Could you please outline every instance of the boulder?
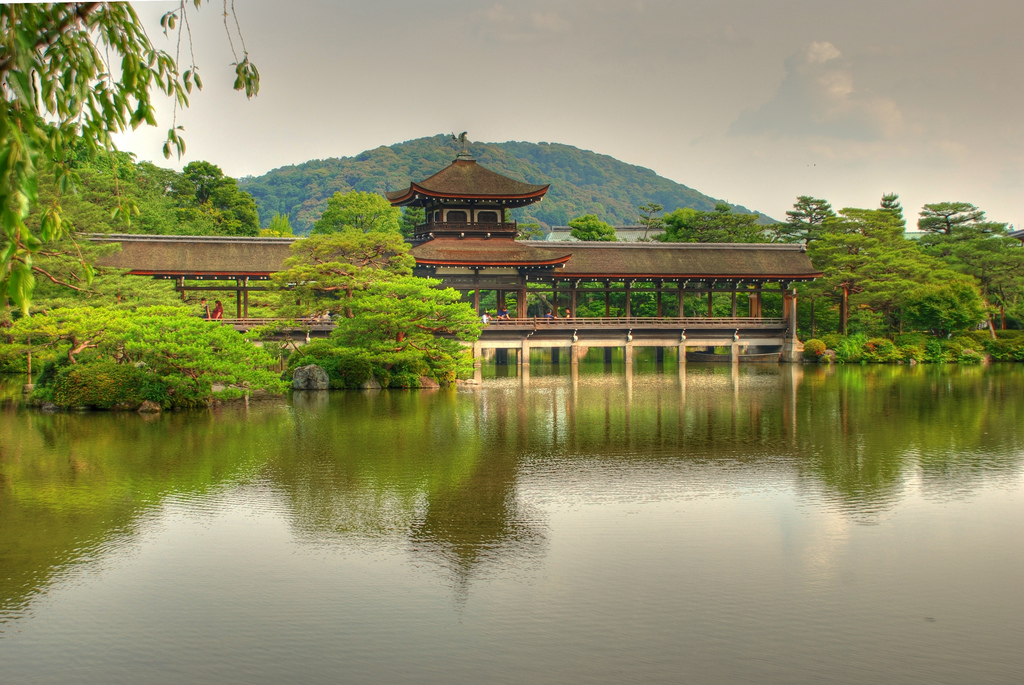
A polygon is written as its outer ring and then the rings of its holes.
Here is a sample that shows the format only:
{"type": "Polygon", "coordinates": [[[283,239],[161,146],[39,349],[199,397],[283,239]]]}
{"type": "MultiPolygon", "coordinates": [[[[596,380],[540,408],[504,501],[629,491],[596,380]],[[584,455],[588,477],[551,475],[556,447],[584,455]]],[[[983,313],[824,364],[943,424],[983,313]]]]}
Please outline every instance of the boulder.
{"type": "Polygon", "coordinates": [[[61,408],[53,402],[46,402],[42,405],[41,410],[42,412],[50,414],[56,413],[61,411],[61,408]]]}
{"type": "Polygon", "coordinates": [[[826,349],[819,357],[819,362],[831,364],[836,362],[837,356],[836,352],[830,349],[826,349]]]}
{"type": "Polygon", "coordinates": [[[161,407],[156,403],[149,400],[145,400],[139,407],[137,411],[144,414],[151,413],[157,413],[161,412],[161,407]]]}
{"type": "Polygon", "coordinates": [[[381,385],[372,374],[364,383],[358,387],[365,390],[370,389],[381,389],[381,385]]]}
{"type": "Polygon", "coordinates": [[[434,379],[427,376],[419,376],[419,387],[422,389],[435,389],[440,388],[439,383],[434,379]]]}
{"type": "Polygon", "coordinates": [[[323,368],[315,364],[312,364],[295,369],[292,381],[292,388],[296,390],[327,390],[329,387],[329,376],[323,368]]]}

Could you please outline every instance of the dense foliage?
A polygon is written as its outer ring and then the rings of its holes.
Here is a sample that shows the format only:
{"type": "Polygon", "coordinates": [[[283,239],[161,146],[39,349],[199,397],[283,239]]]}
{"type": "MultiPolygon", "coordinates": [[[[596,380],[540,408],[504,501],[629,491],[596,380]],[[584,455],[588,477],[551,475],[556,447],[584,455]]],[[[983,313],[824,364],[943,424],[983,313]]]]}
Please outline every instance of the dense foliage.
{"type": "Polygon", "coordinates": [[[575,238],[581,241],[615,241],[617,240],[614,228],[593,214],[588,214],[572,219],[568,224],[571,228],[571,235],[575,238]]]}
{"type": "MultiPolygon", "coordinates": [[[[513,219],[543,226],[566,225],[571,218],[592,213],[615,226],[637,224],[640,203],[656,203],[670,210],[682,207],[712,210],[719,201],[657,175],[651,170],[621,162],[611,157],[557,143],[506,142],[502,143],[472,143],[469,150],[481,164],[497,172],[526,182],[552,185],[544,201],[513,212],[513,219]]],[[[289,216],[297,233],[308,233],[336,192],[360,191],[380,194],[405,188],[410,182],[424,179],[450,164],[458,151],[448,136],[438,135],[366,151],[353,157],[316,160],[273,170],[262,176],[240,179],[241,187],[256,198],[263,225],[276,213],[289,216]]],[[[743,207],[735,206],[739,212],[748,212],[743,207]]]]}
{"type": "Polygon", "coordinates": [[[269,354],[251,344],[231,328],[197,317],[183,307],[141,307],[134,311],[112,309],[108,307],[76,307],[54,310],[19,319],[9,330],[10,346],[20,352],[50,353],[56,365],[40,378],[37,399],[67,407],[84,405],[100,408],[133,408],[145,398],[167,407],[189,407],[205,405],[212,398],[212,389],[215,384],[241,389],[279,391],[282,387],[280,378],[270,369],[276,362],[269,354]],[[131,366],[135,371],[116,367],[131,366]]]}
{"type": "Polygon", "coordinates": [[[917,242],[907,238],[903,212],[895,193],[884,195],[878,210],[846,208],[836,214],[826,201],[801,195],[789,216],[789,222],[777,232],[785,240],[804,242],[814,265],[825,273],[821,279],[799,287],[802,298],[811,300],[813,309],[802,306],[801,329],[811,337],[823,330],[891,336],[903,330],[924,330],[938,336],[949,336],[986,322],[994,333],[996,317],[1000,327],[1024,320],[1024,251],[1019,242],[1007,237],[1006,224],[985,221],[984,213],[968,203],[939,203],[924,206],[919,226],[927,234],[917,242]]]}
{"type": "Polygon", "coordinates": [[[717,203],[713,209],[709,211],[686,208],[677,209],[663,217],[664,232],[657,235],[655,239],[665,242],[699,242],[748,243],[767,242],[771,239],[766,233],[766,228],[758,223],[760,216],[756,214],[734,212],[731,206],[726,203],[717,203]]]}
{"type": "MultiPolygon", "coordinates": [[[[4,92],[0,116],[0,284],[0,297],[27,312],[37,276],[32,259],[44,245],[68,237],[59,196],[67,193],[80,180],[68,152],[81,145],[90,160],[114,150],[113,135],[144,123],[156,126],[155,109],[151,97],[155,89],[174,99],[176,107],[187,106],[189,93],[202,85],[194,64],[181,73],[174,57],[154,48],[133,8],[127,3],[6,4],[0,16],[0,91],[4,92]],[[59,192],[56,200],[41,208],[37,226],[26,221],[34,207],[40,207],[40,178],[50,176],[59,192]]],[[[246,56],[236,58],[234,87],[250,96],[258,92],[259,74],[246,56]]],[[[179,43],[190,40],[191,31],[183,33],[185,2],[163,16],[162,25],[168,31],[178,28],[179,43]]],[[[165,155],[185,150],[179,127],[171,127],[164,148],[165,155]]],[[[87,282],[92,274],[83,262],[83,274],[87,282]]],[[[118,212],[132,205],[118,203],[118,212]]],[[[202,0],[192,0],[197,8],[202,0]]]]}
{"type": "Polygon", "coordinates": [[[471,306],[454,289],[441,289],[439,281],[411,276],[414,261],[400,231],[398,212],[385,205],[376,206],[378,196],[355,191],[333,197],[328,220],[317,224],[317,233],[294,243],[285,270],[273,276],[281,292],[278,314],[303,321],[328,316],[337,324],[329,343],[298,353],[302,359],[311,359],[322,350],[322,365],[339,387],[359,386],[366,381],[365,374],[350,369],[367,369],[384,387],[416,387],[422,375],[446,385],[471,371],[471,357],[461,341],[474,341],[479,334],[480,322],[471,306]]]}

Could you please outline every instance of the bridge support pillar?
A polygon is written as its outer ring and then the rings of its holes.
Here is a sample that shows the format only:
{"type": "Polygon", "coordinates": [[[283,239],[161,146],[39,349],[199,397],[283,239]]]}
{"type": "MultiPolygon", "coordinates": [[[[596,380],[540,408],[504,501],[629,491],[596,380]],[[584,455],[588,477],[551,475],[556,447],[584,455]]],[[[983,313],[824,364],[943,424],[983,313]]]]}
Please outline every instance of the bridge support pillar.
{"type": "Polygon", "coordinates": [[[627,342],[624,347],[624,361],[626,366],[630,369],[632,368],[633,360],[633,343],[627,342]]]}
{"type": "Polygon", "coordinates": [[[731,346],[730,351],[730,360],[732,364],[739,364],[740,347],[740,343],[738,341],[734,341],[731,346]]]}
{"type": "Polygon", "coordinates": [[[529,338],[524,338],[521,343],[519,354],[519,365],[523,367],[527,367],[531,364],[529,358],[530,352],[530,343],[529,338]]]}
{"type": "Polygon", "coordinates": [[[477,383],[482,383],[482,350],[480,342],[477,341],[473,343],[472,352],[473,359],[474,379],[477,383]]]}
{"type": "Polygon", "coordinates": [[[797,337],[797,300],[796,289],[784,292],[784,311],[787,322],[787,329],[782,349],[781,361],[793,363],[803,361],[804,344],[797,337]]]}
{"type": "Polygon", "coordinates": [[[580,348],[579,344],[574,342],[570,349],[570,363],[574,366],[578,366],[580,359],[580,348]]]}
{"type": "Polygon", "coordinates": [[[678,345],[678,363],[680,371],[684,371],[686,364],[686,352],[687,346],[685,342],[683,342],[678,345]]]}

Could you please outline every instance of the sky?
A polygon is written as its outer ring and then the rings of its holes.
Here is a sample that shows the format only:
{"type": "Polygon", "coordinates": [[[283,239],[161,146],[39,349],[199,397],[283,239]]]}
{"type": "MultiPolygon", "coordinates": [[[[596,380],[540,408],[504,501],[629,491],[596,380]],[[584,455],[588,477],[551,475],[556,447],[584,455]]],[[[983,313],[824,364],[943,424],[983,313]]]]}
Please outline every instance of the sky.
{"type": "MultiPolygon", "coordinates": [[[[711,195],[783,219],[799,194],[825,198],[836,207],[875,207],[883,193],[898,192],[910,224],[924,203],[965,200],[983,208],[991,219],[1024,226],[1024,39],[1024,4],[1016,0],[866,0],[835,2],[828,0],[366,0],[236,0],[236,17],[247,52],[261,73],[261,92],[252,101],[232,90],[234,56],[242,47],[232,19],[230,42],[218,0],[190,12],[193,52],[205,87],[177,117],[188,146],[181,162],[163,160],[160,147],[174,115],[169,102],[160,104],[158,129],[144,127],[119,138],[119,147],[167,167],[205,158],[236,178],[314,159],[355,155],[364,150],[429,135],[466,131],[472,141],[558,142],[610,155],[711,195]]],[[[134,3],[155,45],[175,54],[175,37],[164,38],[158,18],[178,3],[134,3]]]]}

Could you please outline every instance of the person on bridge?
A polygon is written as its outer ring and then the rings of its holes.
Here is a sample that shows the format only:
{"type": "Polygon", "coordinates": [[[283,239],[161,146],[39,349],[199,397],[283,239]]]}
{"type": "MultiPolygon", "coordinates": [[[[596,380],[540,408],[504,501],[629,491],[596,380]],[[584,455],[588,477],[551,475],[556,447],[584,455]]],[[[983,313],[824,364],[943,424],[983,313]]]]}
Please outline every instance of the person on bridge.
{"type": "Polygon", "coordinates": [[[209,317],[213,320],[219,320],[223,319],[223,313],[224,311],[222,303],[218,300],[219,301],[215,301],[215,307],[209,317]]]}
{"type": "Polygon", "coordinates": [[[484,311],[481,316],[481,320],[484,325],[488,325],[490,321],[490,317],[487,311],[484,311]]]}
{"type": "Polygon", "coordinates": [[[211,320],[211,313],[206,297],[201,298],[200,305],[204,313],[205,320],[211,320]]]}
{"type": "Polygon", "coordinates": [[[565,317],[563,318],[572,318],[572,316],[571,312],[569,308],[566,308],[565,311],[565,317]]]}
{"type": "Polygon", "coordinates": [[[510,319],[509,313],[507,307],[503,307],[498,310],[496,318],[502,320],[506,320],[510,319]]]}
{"type": "Polygon", "coordinates": [[[552,319],[556,318],[556,317],[555,313],[549,310],[549,311],[545,313],[544,318],[547,319],[552,319]]]}

